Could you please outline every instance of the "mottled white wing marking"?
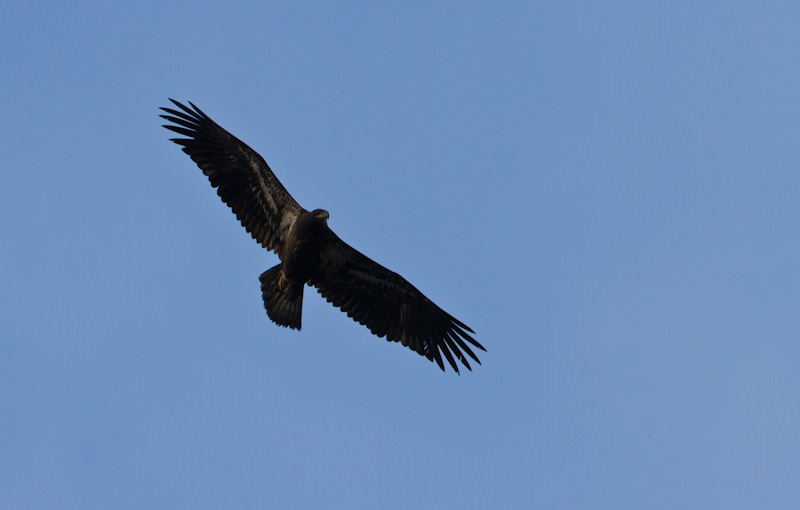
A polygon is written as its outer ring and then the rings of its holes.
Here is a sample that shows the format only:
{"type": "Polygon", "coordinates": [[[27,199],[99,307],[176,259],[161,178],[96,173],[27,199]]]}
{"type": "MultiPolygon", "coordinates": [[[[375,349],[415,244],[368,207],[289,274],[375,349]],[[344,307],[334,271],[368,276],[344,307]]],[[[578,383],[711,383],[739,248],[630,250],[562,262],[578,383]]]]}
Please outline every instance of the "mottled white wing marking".
{"type": "Polygon", "coordinates": [[[283,242],[289,236],[297,218],[299,214],[295,211],[285,211],[281,219],[278,230],[280,235],[280,240],[283,242]]]}

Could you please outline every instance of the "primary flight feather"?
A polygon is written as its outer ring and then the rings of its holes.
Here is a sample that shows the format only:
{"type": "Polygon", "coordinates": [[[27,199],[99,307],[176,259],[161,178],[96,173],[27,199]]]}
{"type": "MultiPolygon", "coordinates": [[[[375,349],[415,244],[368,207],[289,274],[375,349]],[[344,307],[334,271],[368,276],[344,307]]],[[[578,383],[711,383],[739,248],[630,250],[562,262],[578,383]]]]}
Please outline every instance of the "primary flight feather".
{"type": "Polygon", "coordinates": [[[278,325],[300,330],[304,284],[315,287],[324,298],[377,336],[403,345],[432,361],[445,371],[443,356],[455,371],[459,371],[456,359],[471,370],[467,356],[481,364],[470,346],[486,351],[470,334],[473,330],[440,308],[401,276],[380,265],[343,242],[327,225],[328,212],[320,209],[309,212],[301,207],[286,190],[260,155],[217,124],[191,102],[189,107],[170,99],[178,109],[160,108],[167,114],[160,116],[172,123],[163,127],[186,137],[172,139],[198,165],[222,199],[256,241],[279,256],[281,263],[263,273],[260,278],[264,306],[270,319],[278,325]]]}

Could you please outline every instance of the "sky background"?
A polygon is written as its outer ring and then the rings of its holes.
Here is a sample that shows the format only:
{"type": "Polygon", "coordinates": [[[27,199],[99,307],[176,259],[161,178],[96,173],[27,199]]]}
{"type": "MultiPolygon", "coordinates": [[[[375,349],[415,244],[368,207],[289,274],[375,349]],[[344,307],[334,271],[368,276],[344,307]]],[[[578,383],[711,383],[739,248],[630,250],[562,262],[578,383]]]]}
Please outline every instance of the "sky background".
{"type": "Polygon", "coordinates": [[[276,508],[558,508],[671,509],[800,508],[800,5],[796,2],[289,2],[12,2],[0,18],[0,212],[0,507],[6,509],[276,508]],[[193,163],[174,145],[157,114],[169,97],[192,102],[263,155],[301,206],[330,210],[329,226],[349,244],[401,274],[446,310],[472,327],[487,350],[474,372],[446,373],[413,352],[375,337],[307,289],[302,333],[278,328],[263,313],[258,275],[278,262],[248,236],[193,163]]]}

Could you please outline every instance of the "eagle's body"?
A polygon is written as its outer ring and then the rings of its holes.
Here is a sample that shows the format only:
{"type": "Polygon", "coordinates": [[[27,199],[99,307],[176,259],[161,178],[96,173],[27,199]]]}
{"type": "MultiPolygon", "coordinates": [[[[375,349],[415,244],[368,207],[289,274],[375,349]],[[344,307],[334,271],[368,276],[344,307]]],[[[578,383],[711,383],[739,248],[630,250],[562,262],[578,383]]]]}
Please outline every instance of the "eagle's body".
{"type": "Polygon", "coordinates": [[[323,297],[379,337],[386,336],[387,340],[399,342],[438,364],[444,370],[442,354],[457,373],[458,369],[453,354],[470,370],[469,363],[461,351],[480,363],[468,344],[486,350],[469,335],[470,328],[445,312],[399,275],[376,263],[342,241],[327,225],[328,212],[318,209],[310,212],[302,208],[283,187],[262,157],[218,125],[190,102],[192,109],[172,100],[181,111],[165,108],[162,117],[175,124],[163,126],[188,138],[174,139],[202,170],[225,203],[230,207],[245,228],[261,245],[279,256],[281,263],[260,275],[263,300],[268,315],[276,324],[294,329],[301,329],[303,289],[306,284],[315,287],[323,297]]]}

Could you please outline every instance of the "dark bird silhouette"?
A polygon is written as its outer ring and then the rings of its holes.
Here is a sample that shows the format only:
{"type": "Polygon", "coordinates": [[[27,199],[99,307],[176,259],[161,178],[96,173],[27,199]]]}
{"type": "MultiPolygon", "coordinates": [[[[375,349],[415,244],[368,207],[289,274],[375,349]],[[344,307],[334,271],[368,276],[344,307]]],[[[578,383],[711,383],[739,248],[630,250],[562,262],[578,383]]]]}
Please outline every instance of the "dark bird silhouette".
{"type": "Polygon", "coordinates": [[[198,165],[222,199],[256,241],[279,256],[281,263],[263,273],[260,278],[264,306],[270,319],[278,325],[300,330],[304,284],[315,287],[324,298],[377,336],[400,343],[437,364],[444,371],[443,356],[458,374],[459,370],[455,358],[471,371],[466,355],[481,364],[470,346],[486,351],[469,333],[474,333],[470,328],[440,308],[401,276],[378,264],[342,241],[327,225],[329,212],[319,209],[309,212],[301,207],[284,188],[261,156],[212,120],[191,102],[189,107],[170,99],[178,109],[161,108],[167,115],[160,116],[173,124],[164,127],[187,138],[172,139],[198,165]]]}

